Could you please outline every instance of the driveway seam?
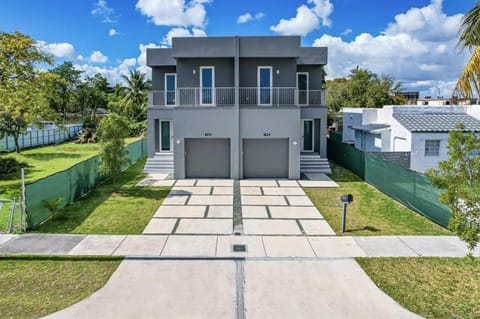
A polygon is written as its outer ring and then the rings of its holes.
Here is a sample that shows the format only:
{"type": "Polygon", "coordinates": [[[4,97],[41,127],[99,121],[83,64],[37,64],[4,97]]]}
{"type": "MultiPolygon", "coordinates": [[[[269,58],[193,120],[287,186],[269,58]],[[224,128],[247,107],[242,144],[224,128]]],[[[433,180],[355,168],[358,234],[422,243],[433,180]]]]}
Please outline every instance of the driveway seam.
{"type": "Polygon", "coordinates": [[[245,298],[244,300],[245,292],[245,260],[235,260],[236,266],[236,319],[245,319],[245,298]]]}
{"type": "Polygon", "coordinates": [[[270,207],[267,205],[265,205],[268,218],[268,219],[272,219],[271,212],[270,211],[270,207]]]}

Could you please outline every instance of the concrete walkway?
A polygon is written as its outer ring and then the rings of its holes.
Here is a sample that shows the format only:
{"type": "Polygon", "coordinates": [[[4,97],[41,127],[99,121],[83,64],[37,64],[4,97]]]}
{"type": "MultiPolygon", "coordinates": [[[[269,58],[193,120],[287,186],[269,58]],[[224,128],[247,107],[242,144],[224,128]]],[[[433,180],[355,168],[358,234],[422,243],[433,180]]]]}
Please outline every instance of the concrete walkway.
{"type": "MultiPolygon", "coordinates": [[[[417,257],[421,256],[436,257],[462,257],[466,255],[466,245],[455,236],[360,236],[356,237],[324,236],[272,236],[194,235],[82,235],[27,234],[23,235],[0,235],[0,254],[33,254],[56,255],[135,256],[149,257],[182,258],[200,257],[207,258],[217,258],[240,257],[249,259],[290,257],[322,260],[326,258],[375,257],[417,257]],[[246,252],[233,251],[233,245],[245,245],[246,252]]],[[[480,247],[475,250],[475,256],[480,256],[480,247]]]]}

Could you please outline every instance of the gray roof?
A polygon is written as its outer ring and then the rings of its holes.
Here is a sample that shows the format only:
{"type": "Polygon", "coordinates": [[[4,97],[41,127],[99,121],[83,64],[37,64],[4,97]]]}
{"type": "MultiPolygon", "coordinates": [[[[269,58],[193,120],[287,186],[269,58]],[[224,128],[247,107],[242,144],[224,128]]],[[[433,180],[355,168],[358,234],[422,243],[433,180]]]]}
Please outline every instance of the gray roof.
{"type": "Polygon", "coordinates": [[[399,114],[397,113],[392,116],[403,126],[411,132],[448,132],[456,129],[457,123],[463,123],[465,127],[464,131],[480,131],[480,120],[477,119],[469,115],[462,113],[444,113],[422,114],[399,114]]]}
{"type": "Polygon", "coordinates": [[[374,133],[379,132],[383,130],[391,128],[389,127],[391,126],[387,124],[371,123],[373,124],[360,125],[356,125],[352,127],[355,130],[363,131],[365,132],[374,133]]]}

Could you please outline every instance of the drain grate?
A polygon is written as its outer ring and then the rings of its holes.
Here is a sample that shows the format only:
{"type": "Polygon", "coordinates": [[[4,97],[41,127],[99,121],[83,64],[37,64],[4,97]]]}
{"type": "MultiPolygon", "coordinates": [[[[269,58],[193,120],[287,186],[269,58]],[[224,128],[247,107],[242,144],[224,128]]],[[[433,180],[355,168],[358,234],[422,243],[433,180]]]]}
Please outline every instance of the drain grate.
{"type": "Polygon", "coordinates": [[[233,244],[232,247],[232,252],[247,252],[247,245],[241,244],[233,244]]]}

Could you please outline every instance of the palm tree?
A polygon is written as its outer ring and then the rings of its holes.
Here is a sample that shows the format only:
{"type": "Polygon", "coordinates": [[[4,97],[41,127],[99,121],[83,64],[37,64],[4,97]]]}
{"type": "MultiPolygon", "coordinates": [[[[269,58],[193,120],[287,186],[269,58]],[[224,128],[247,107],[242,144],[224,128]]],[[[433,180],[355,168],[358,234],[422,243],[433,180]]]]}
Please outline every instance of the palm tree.
{"type": "Polygon", "coordinates": [[[125,115],[130,119],[135,122],[140,121],[145,119],[147,102],[147,92],[150,87],[150,82],[146,79],[146,75],[136,70],[130,72],[129,76],[121,75],[127,84],[126,89],[126,94],[122,102],[122,108],[125,115]]]}
{"type": "Polygon", "coordinates": [[[460,30],[460,37],[458,43],[462,48],[468,48],[472,53],[470,59],[464,68],[457,82],[454,93],[466,98],[472,98],[475,90],[480,95],[480,82],[479,84],[480,76],[480,1],[475,5],[471,10],[467,12],[463,18],[460,30]]]}

